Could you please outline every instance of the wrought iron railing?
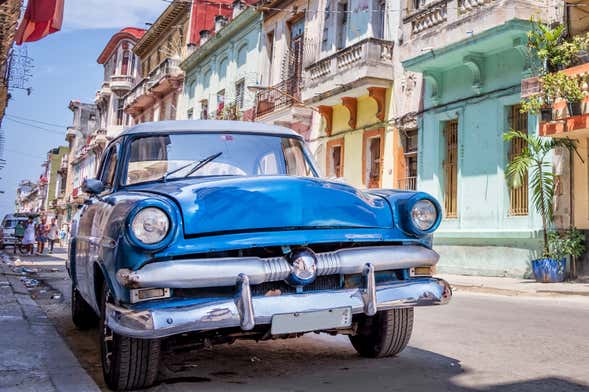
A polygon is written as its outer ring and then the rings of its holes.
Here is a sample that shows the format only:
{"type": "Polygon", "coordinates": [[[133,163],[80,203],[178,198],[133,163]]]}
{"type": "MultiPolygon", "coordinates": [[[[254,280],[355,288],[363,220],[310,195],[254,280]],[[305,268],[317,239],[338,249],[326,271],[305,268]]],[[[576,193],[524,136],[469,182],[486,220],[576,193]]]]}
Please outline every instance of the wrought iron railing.
{"type": "Polygon", "coordinates": [[[398,189],[405,190],[411,190],[415,191],[416,189],[417,181],[417,177],[405,177],[407,178],[402,178],[398,180],[397,187],[398,189]]]}
{"type": "Polygon", "coordinates": [[[278,110],[292,106],[295,103],[300,102],[301,84],[301,77],[293,77],[282,81],[276,85],[258,92],[256,96],[256,116],[259,117],[278,110]]]}

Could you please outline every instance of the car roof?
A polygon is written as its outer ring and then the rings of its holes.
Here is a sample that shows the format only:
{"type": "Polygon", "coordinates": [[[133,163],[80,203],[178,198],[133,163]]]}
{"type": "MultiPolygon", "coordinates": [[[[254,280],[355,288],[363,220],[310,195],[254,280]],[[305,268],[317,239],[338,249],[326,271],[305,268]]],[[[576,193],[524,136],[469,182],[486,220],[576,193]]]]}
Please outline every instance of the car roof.
{"type": "Polygon", "coordinates": [[[199,132],[207,133],[214,132],[241,133],[280,136],[285,136],[301,138],[301,136],[291,129],[284,127],[255,122],[218,120],[170,120],[166,121],[147,122],[136,125],[124,131],[121,136],[141,134],[158,133],[176,133],[199,132]]]}

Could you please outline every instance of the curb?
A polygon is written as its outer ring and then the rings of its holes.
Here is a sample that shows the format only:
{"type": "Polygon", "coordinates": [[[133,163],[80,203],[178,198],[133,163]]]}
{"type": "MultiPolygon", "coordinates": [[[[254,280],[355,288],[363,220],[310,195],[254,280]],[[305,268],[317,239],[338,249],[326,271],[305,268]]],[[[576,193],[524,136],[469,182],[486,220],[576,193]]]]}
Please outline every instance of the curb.
{"type": "Polygon", "coordinates": [[[461,284],[456,284],[449,282],[453,290],[481,293],[486,294],[493,294],[507,296],[518,296],[541,297],[552,297],[552,298],[560,296],[575,297],[589,297],[589,291],[576,291],[578,292],[559,290],[545,290],[525,291],[513,289],[507,289],[484,286],[461,284]]]}
{"type": "MultiPolygon", "coordinates": [[[[45,360],[45,369],[55,390],[66,392],[100,392],[99,388],[92,378],[81,365],[53,324],[41,307],[33,300],[25,286],[19,279],[22,275],[13,273],[9,266],[0,260],[0,275],[8,281],[13,295],[20,309],[23,318],[30,330],[22,332],[32,334],[43,329],[43,334],[50,338],[45,341],[51,349],[43,353],[45,360]]],[[[35,349],[34,344],[27,351],[35,349]]]]}

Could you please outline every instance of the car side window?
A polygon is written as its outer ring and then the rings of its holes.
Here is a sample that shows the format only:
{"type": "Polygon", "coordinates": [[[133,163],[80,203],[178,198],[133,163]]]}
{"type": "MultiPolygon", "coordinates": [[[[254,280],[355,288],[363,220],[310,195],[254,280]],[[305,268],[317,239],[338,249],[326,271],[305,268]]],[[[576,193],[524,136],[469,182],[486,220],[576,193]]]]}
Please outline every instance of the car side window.
{"type": "Polygon", "coordinates": [[[105,161],[103,165],[103,169],[101,173],[101,180],[105,186],[106,189],[111,189],[113,188],[119,152],[119,144],[116,144],[110,147],[105,156],[105,161]]]}

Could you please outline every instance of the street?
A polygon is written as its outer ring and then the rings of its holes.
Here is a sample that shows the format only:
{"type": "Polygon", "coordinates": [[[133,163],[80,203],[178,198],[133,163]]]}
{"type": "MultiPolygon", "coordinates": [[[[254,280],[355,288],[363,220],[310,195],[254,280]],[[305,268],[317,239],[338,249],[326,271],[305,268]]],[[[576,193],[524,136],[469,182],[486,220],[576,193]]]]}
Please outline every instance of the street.
{"type": "MultiPolygon", "coordinates": [[[[503,296],[471,293],[457,290],[451,305],[431,308],[417,308],[415,316],[415,327],[409,348],[396,358],[371,360],[358,357],[345,336],[310,335],[294,340],[281,340],[256,343],[247,341],[194,352],[178,352],[166,351],[157,386],[152,391],[232,390],[239,391],[356,391],[366,388],[376,391],[589,391],[589,351],[586,346],[589,321],[589,298],[578,296],[544,298],[503,296]]],[[[55,257],[33,258],[24,264],[29,268],[37,268],[36,278],[41,284],[31,290],[32,295],[46,312],[81,364],[102,390],[106,390],[101,373],[96,330],[78,331],[71,325],[69,305],[69,281],[63,265],[62,253],[55,257]]]]}

